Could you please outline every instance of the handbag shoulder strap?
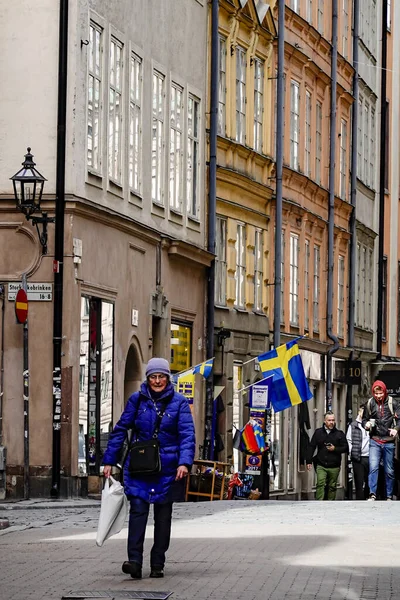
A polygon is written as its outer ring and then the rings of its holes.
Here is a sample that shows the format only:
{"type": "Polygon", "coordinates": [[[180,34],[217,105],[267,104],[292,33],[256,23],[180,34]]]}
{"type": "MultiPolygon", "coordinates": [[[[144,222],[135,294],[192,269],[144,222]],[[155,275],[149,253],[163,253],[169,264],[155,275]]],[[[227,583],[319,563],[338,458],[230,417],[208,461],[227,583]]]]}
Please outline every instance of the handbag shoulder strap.
{"type": "Polygon", "coordinates": [[[166,404],[163,405],[163,410],[160,411],[157,407],[156,402],[153,400],[155,411],[156,409],[157,416],[155,428],[153,435],[153,439],[158,437],[159,430],[161,423],[161,421],[165,413],[166,409],[166,404]]]}

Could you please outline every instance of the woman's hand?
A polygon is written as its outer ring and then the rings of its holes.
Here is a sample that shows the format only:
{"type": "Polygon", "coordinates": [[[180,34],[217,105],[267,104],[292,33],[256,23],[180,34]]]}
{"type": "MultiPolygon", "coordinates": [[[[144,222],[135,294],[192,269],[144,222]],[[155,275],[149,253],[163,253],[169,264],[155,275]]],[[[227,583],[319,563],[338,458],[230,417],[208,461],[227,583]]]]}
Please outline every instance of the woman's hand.
{"type": "Polygon", "coordinates": [[[177,480],[179,480],[187,476],[188,474],[188,470],[186,466],[182,465],[180,465],[177,470],[176,479],[177,480]]]}
{"type": "Polygon", "coordinates": [[[106,465],[105,464],[103,473],[105,478],[109,478],[111,476],[112,466],[110,465],[106,465]]]}

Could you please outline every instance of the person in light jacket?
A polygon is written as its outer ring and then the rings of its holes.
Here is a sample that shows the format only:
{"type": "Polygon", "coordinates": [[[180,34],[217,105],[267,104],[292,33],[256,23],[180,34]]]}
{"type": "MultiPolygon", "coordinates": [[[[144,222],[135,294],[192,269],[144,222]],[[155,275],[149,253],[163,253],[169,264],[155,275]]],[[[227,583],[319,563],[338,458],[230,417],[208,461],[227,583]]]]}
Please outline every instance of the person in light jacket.
{"type": "Polygon", "coordinates": [[[186,397],[176,392],[170,380],[170,369],[168,361],[162,358],[152,358],[148,363],[146,370],[146,379],[139,391],[130,396],[125,409],[110,435],[109,441],[103,459],[105,477],[110,477],[113,465],[117,464],[129,429],[134,429],[134,439],[142,441],[152,439],[158,420],[161,416],[158,437],[160,445],[161,472],[153,475],[131,475],[129,465],[129,455],[124,467],[124,482],[125,492],[130,502],[130,510],[128,534],[128,560],[123,563],[122,571],[135,579],[142,579],[143,549],[150,504],[154,504],[154,541],[150,556],[150,577],[158,578],[164,576],[165,557],[170,542],[173,501],[184,500],[184,479],[188,474],[193,463],[195,451],[195,431],[191,411],[186,397]]]}
{"type": "Polygon", "coordinates": [[[369,435],[362,425],[362,417],[365,405],[361,404],[356,419],[349,425],[346,436],[349,447],[349,452],[352,463],[356,495],[356,500],[364,500],[368,498],[369,494],[368,478],[369,472],[369,435]]]}

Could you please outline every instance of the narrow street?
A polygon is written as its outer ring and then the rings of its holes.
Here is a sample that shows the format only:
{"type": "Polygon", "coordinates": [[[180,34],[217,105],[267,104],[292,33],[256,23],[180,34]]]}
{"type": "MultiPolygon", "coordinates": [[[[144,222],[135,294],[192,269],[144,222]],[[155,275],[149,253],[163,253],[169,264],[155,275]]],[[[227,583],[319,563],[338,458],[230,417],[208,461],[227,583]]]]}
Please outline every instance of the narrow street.
{"type": "Polygon", "coordinates": [[[78,501],[34,502],[26,509],[23,502],[16,505],[0,504],[0,518],[9,520],[10,528],[0,531],[0,600],[43,600],[58,599],[72,591],[170,591],[172,600],[329,600],[395,600],[400,588],[400,544],[397,528],[400,516],[400,502],[329,502],[230,501],[179,504],[175,506],[172,541],[164,580],[149,579],[149,552],[151,545],[151,526],[148,531],[145,548],[144,578],[137,582],[122,574],[121,565],[126,557],[126,529],[99,548],[94,544],[100,503],[78,501]]]}

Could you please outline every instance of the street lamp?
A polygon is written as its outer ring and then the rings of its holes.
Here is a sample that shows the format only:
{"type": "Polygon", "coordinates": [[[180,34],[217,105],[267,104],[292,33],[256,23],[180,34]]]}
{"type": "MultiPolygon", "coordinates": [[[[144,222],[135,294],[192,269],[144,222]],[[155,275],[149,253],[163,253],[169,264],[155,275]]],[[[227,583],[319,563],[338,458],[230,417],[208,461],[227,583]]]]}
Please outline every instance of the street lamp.
{"type": "Polygon", "coordinates": [[[42,247],[42,254],[47,254],[47,224],[55,222],[55,217],[48,217],[46,212],[42,212],[40,204],[42,196],[45,179],[35,167],[36,163],[34,162],[30,147],[28,147],[22,167],[14,176],[10,178],[13,182],[14,190],[14,195],[17,207],[25,216],[28,221],[32,219],[32,224],[36,226],[39,240],[42,247]],[[41,216],[31,216],[35,213],[41,212],[41,216]],[[42,224],[42,231],[39,230],[38,224],[42,224]]]}

